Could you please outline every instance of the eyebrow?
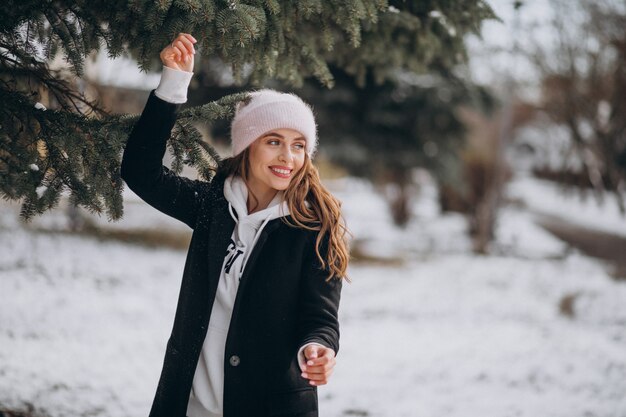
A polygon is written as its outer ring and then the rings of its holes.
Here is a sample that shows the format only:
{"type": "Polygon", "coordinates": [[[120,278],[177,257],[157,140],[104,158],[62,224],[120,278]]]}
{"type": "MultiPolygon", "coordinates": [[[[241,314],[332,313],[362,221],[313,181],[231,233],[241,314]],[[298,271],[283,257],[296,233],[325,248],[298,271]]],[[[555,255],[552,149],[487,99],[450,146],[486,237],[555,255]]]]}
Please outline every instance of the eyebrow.
{"type": "MultiPolygon", "coordinates": [[[[265,135],[263,136],[266,137],[271,136],[275,136],[279,137],[283,139],[285,139],[286,138],[282,135],[277,133],[272,132],[265,135]]],[[[301,137],[294,138],[293,140],[306,140],[304,136],[299,136],[301,137]]]]}

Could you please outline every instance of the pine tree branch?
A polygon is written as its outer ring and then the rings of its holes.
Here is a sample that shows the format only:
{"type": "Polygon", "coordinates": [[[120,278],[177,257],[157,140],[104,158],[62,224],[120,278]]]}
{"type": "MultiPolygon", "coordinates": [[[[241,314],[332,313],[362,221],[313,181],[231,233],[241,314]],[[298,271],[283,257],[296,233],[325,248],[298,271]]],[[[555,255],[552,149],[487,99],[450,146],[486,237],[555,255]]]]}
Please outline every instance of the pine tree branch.
{"type": "MultiPolygon", "coordinates": [[[[394,70],[423,71],[438,61],[450,67],[456,65],[464,51],[462,36],[493,15],[482,0],[463,0],[463,14],[454,2],[439,0],[416,2],[369,0],[295,2],[272,0],[254,2],[199,0],[120,1],[51,1],[24,0],[0,4],[0,101],[3,105],[0,114],[0,194],[11,199],[22,199],[25,219],[57,204],[62,189],[69,191],[71,200],[96,212],[106,211],[110,219],[119,218],[122,213],[119,156],[136,116],[111,116],[97,103],[84,97],[66,74],[81,76],[85,58],[103,44],[112,58],[128,52],[144,71],[150,68],[164,45],[179,32],[199,34],[202,54],[219,58],[230,66],[236,80],[243,83],[245,76],[259,84],[270,78],[285,80],[293,86],[301,86],[306,78],[314,77],[329,88],[334,82],[331,66],[340,68],[365,80],[383,82],[393,78],[394,70]],[[51,71],[48,61],[61,52],[70,67],[68,71],[51,71]],[[37,97],[32,91],[50,96],[49,110],[42,109],[43,96],[37,97]],[[447,20],[435,19],[428,13],[437,9],[447,20]],[[449,25],[454,25],[455,36],[451,35],[449,25]]],[[[232,95],[196,108],[183,110],[179,115],[169,146],[174,154],[174,166],[177,171],[185,164],[196,167],[205,179],[210,180],[213,166],[220,159],[216,151],[203,141],[195,125],[232,117],[236,103],[248,97],[244,95],[232,95]]]]}

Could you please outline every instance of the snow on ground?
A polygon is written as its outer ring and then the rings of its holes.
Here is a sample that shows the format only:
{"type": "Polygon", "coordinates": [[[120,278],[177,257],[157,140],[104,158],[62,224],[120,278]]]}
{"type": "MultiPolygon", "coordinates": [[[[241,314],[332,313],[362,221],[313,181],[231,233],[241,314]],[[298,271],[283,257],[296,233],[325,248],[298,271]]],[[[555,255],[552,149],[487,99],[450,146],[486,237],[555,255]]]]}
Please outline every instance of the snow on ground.
{"type": "Polygon", "coordinates": [[[626,236],[626,215],[620,214],[615,195],[604,193],[602,202],[598,201],[590,192],[582,196],[577,190],[568,190],[547,180],[540,180],[527,175],[518,175],[514,181],[509,185],[508,192],[510,198],[518,198],[524,201],[531,210],[538,214],[544,214],[556,216],[568,221],[582,226],[600,230],[610,233],[626,236]]]}
{"type": "MultiPolygon", "coordinates": [[[[581,416],[624,417],[626,411],[626,283],[611,280],[602,264],[570,249],[534,224],[530,213],[514,206],[502,210],[493,256],[472,256],[462,216],[441,214],[436,210],[434,187],[425,184],[414,207],[416,216],[406,230],[395,229],[390,223],[384,203],[367,184],[352,178],[328,183],[342,200],[349,227],[368,252],[385,257],[402,257],[409,261],[397,268],[352,263],[349,272],[353,282],[344,286],[340,315],[342,338],[336,369],[328,385],[319,388],[321,416],[459,416],[581,416]],[[566,296],[574,296],[572,319],[559,313],[559,305],[566,296]]],[[[158,378],[165,346],[173,320],[185,253],[34,231],[16,221],[17,206],[4,204],[0,216],[0,294],[0,407],[24,408],[27,402],[52,416],[147,416],[158,378]]],[[[133,203],[134,214],[127,219],[128,226],[144,227],[148,217],[160,228],[162,217],[149,208],[133,203]]],[[[526,182],[530,196],[545,191],[544,183],[526,182]]],[[[44,225],[62,216],[52,214],[38,220],[44,225]]]]}
{"type": "Polygon", "coordinates": [[[171,328],[184,257],[183,253],[164,250],[150,250],[135,246],[99,241],[93,239],[29,232],[15,223],[8,225],[5,211],[0,236],[0,292],[3,296],[0,312],[0,406],[20,408],[25,401],[55,416],[128,416],[147,415],[148,399],[153,395],[168,333],[171,328]]]}

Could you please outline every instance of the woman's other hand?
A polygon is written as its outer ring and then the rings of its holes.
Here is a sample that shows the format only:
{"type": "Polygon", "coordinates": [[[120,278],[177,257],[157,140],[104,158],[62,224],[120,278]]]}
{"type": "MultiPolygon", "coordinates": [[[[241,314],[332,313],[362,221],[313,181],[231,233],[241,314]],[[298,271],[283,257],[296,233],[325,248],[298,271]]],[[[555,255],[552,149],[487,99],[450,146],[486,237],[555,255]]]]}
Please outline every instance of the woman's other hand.
{"type": "Polygon", "coordinates": [[[195,50],[194,45],[197,41],[191,34],[181,33],[172,41],[172,43],[163,49],[160,54],[160,59],[165,66],[175,69],[188,72],[193,72],[194,64],[194,58],[195,50]]]}
{"type": "Polygon", "coordinates": [[[334,350],[330,348],[317,345],[309,345],[303,351],[305,358],[307,358],[305,369],[301,375],[309,380],[310,385],[323,385],[327,383],[330,376],[336,363],[334,350]]]}

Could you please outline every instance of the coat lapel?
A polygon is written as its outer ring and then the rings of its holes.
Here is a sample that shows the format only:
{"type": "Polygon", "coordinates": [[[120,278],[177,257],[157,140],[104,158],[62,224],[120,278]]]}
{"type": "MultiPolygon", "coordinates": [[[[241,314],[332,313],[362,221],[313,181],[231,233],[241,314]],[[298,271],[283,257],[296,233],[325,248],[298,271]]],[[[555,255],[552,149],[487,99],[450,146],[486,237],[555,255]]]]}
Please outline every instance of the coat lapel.
{"type": "Polygon", "coordinates": [[[215,193],[214,198],[213,212],[208,239],[208,260],[209,258],[208,268],[209,278],[211,281],[214,297],[219,278],[221,274],[221,270],[235,225],[235,221],[231,216],[228,207],[228,203],[223,194],[223,178],[221,178],[212,191],[215,193]]]}
{"type": "MultiPolygon", "coordinates": [[[[249,280],[248,277],[250,274],[250,272],[254,265],[270,233],[279,227],[281,222],[281,218],[277,218],[268,222],[261,232],[261,234],[258,239],[250,254],[249,258],[244,268],[239,285],[238,292],[242,291],[249,280]]],[[[236,303],[235,306],[236,309],[236,303]]]]}
{"type": "MultiPolygon", "coordinates": [[[[247,284],[250,280],[249,276],[263,247],[266,242],[269,235],[280,226],[281,218],[276,218],[267,223],[256,243],[244,268],[235,299],[231,319],[231,324],[236,322],[240,307],[239,307],[241,298],[247,284]]],[[[228,347],[228,342],[231,338],[231,329],[234,327],[230,325],[227,337],[227,345],[228,347]]]]}

